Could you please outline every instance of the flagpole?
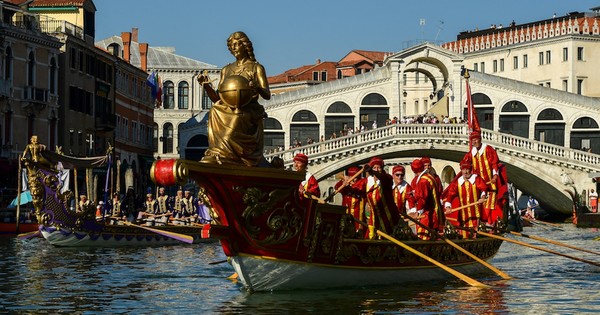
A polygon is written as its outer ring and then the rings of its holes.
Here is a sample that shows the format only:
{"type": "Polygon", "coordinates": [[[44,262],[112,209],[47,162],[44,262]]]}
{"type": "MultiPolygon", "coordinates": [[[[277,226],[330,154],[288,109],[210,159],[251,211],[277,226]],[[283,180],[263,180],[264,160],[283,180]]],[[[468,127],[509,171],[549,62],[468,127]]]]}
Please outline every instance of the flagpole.
{"type": "Polygon", "coordinates": [[[18,180],[17,195],[16,216],[16,229],[15,231],[16,235],[20,234],[20,210],[21,196],[22,180],[23,180],[22,176],[22,172],[21,159],[18,159],[18,180]]]}

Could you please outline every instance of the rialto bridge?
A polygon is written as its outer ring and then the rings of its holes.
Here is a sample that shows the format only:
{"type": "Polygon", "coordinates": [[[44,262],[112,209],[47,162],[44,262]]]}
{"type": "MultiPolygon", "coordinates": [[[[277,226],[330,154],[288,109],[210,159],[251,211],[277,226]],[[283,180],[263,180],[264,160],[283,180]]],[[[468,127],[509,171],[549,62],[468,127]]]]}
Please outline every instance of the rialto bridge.
{"type": "MultiPolygon", "coordinates": [[[[308,154],[311,160],[310,170],[323,182],[322,190],[327,190],[337,173],[350,165],[363,163],[376,154],[393,163],[408,164],[413,158],[427,155],[435,159],[434,166],[447,183],[452,176],[457,163],[468,149],[465,126],[461,124],[386,125],[386,119],[431,115],[452,117],[458,120],[465,116],[466,86],[461,71],[466,66],[463,56],[435,45],[424,43],[385,57],[383,66],[366,73],[323,83],[302,89],[272,96],[269,101],[261,100],[268,116],[265,120],[265,148],[267,152],[281,152],[289,164],[292,153],[299,150],[308,154]],[[341,130],[358,130],[362,128],[366,131],[328,140],[341,130]],[[298,150],[291,150],[296,140],[303,144],[298,150]],[[308,137],[317,142],[306,146],[308,137]]],[[[509,178],[523,193],[535,195],[546,209],[567,213],[571,211],[571,201],[564,190],[572,185],[581,193],[595,187],[590,176],[599,176],[600,166],[597,154],[600,154],[600,99],[480,72],[471,71],[469,80],[472,98],[484,135],[484,140],[497,148],[501,161],[507,165],[509,178]]],[[[200,115],[179,128],[179,145],[184,158],[199,159],[207,145],[206,115],[200,115]]]]}
{"type": "MultiPolygon", "coordinates": [[[[430,156],[433,161],[433,165],[445,184],[449,183],[456,173],[458,163],[468,150],[467,126],[463,124],[396,124],[296,148],[296,149],[277,152],[289,166],[294,155],[301,152],[310,156],[309,169],[320,182],[322,192],[329,190],[338,178],[337,174],[350,166],[365,164],[372,156],[381,156],[386,162],[386,166],[403,165],[407,166],[407,180],[413,178],[409,165],[415,157],[430,156]]],[[[572,212],[572,202],[570,196],[566,191],[575,189],[580,193],[594,187],[591,174],[600,172],[600,155],[541,142],[507,134],[482,129],[482,141],[496,148],[500,161],[506,165],[509,181],[525,194],[532,194],[539,200],[543,208],[553,212],[568,214],[572,212]]]]}

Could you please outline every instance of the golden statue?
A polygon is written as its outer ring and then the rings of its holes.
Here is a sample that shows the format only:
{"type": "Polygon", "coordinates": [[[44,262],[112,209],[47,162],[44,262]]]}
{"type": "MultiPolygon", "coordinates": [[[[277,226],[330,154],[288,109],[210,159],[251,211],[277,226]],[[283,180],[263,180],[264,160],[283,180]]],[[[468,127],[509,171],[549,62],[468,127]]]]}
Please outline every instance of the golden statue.
{"type": "Polygon", "coordinates": [[[264,166],[269,165],[263,155],[264,142],[263,135],[263,119],[266,117],[264,107],[258,103],[259,96],[265,99],[270,99],[270,92],[264,67],[256,61],[252,44],[246,34],[242,32],[234,32],[227,40],[228,49],[237,60],[225,66],[222,70],[217,94],[212,87],[210,79],[206,73],[198,76],[198,81],[204,88],[207,94],[214,103],[210,111],[208,121],[208,133],[209,147],[201,161],[211,163],[240,164],[250,166],[264,166]]]}

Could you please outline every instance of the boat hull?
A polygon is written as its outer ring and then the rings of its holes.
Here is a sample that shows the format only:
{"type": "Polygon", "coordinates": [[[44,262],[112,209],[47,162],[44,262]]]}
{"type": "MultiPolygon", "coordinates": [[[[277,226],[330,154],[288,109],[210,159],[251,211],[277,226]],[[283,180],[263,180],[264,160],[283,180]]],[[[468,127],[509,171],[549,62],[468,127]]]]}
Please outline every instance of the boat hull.
{"type": "MultiPolygon", "coordinates": [[[[396,267],[351,267],[343,265],[319,264],[282,260],[272,257],[264,257],[245,255],[238,255],[231,258],[231,263],[244,287],[251,291],[264,291],[306,289],[321,289],[368,286],[409,284],[452,280],[457,279],[444,270],[432,265],[413,266],[409,267],[400,265],[396,267]]],[[[472,275],[489,273],[489,269],[478,263],[472,262],[467,262],[448,266],[462,273],[472,275]]]]}
{"type": "MultiPolygon", "coordinates": [[[[262,291],[303,288],[309,289],[358,285],[396,284],[427,280],[441,280],[453,278],[450,274],[405,248],[387,240],[367,240],[357,237],[353,217],[346,213],[346,207],[319,203],[314,200],[300,198],[298,191],[299,184],[305,177],[303,173],[275,169],[255,168],[177,160],[160,160],[153,165],[150,176],[160,185],[170,185],[190,179],[196,181],[205,196],[204,204],[210,207],[215,224],[210,225],[208,236],[220,239],[224,251],[245,287],[253,291],[262,291]]],[[[407,226],[399,226],[392,234],[397,240],[439,262],[470,274],[479,271],[483,268],[471,257],[454,248],[444,241],[422,241],[417,239],[407,226]]],[[[457,239],[453,241],[480,259],[487,260],[494,256],[503,242],[496,239],[483,237],[475,239],[457,239]]]]}
{"type": "Polygon", "coordinates": [[[577,216],[576,226],[579,227],[588,228],[593,227],[595,228],[600,227],[600,213],[584,213],[577,216]]]}
{"type": "MultiPolygon", "coordinates": [[[[17,235],[16,228],[16,223],[12,222],[14,223],[0,223],[0,235],[11,236],[17,235]]],[[[26,233],[36,231],[39,229],[39,225],[36,223],[20,223],[19,226],[19,234],[22,233],[26,233]]]]}

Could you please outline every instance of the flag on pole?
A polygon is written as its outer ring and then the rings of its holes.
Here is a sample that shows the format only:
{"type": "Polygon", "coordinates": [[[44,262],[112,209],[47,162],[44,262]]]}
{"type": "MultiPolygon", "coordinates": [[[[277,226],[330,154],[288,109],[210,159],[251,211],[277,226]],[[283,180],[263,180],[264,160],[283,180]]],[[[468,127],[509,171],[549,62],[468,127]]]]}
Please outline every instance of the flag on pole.
{"type": "Polygon", "coordinates": [[[157,90],[156,103],[156,107],[159,108],[162,106],[162,96],[163,92],[162,85],[162,81],[158,74],[156,75],[157,81],[157,90]]]}
{"type": "Polygon", "coordinates": [[[472,100],[471,91],[468,79],[468,70],[465,75],[466,81],[466,102],[467,110],[468,130],[469,136],[474,132],[480,132],[480,127],[478,119],[475,110],[474,105],[472,100]]]}
{"type": "Polygon", "coordinates": [[[151,89],[151,94],[154,100],[158,99],[157,98],[158,88],[157,76],[155,72],[153,71],[152,71],[147,78],[147,84],[151,89]]]}

